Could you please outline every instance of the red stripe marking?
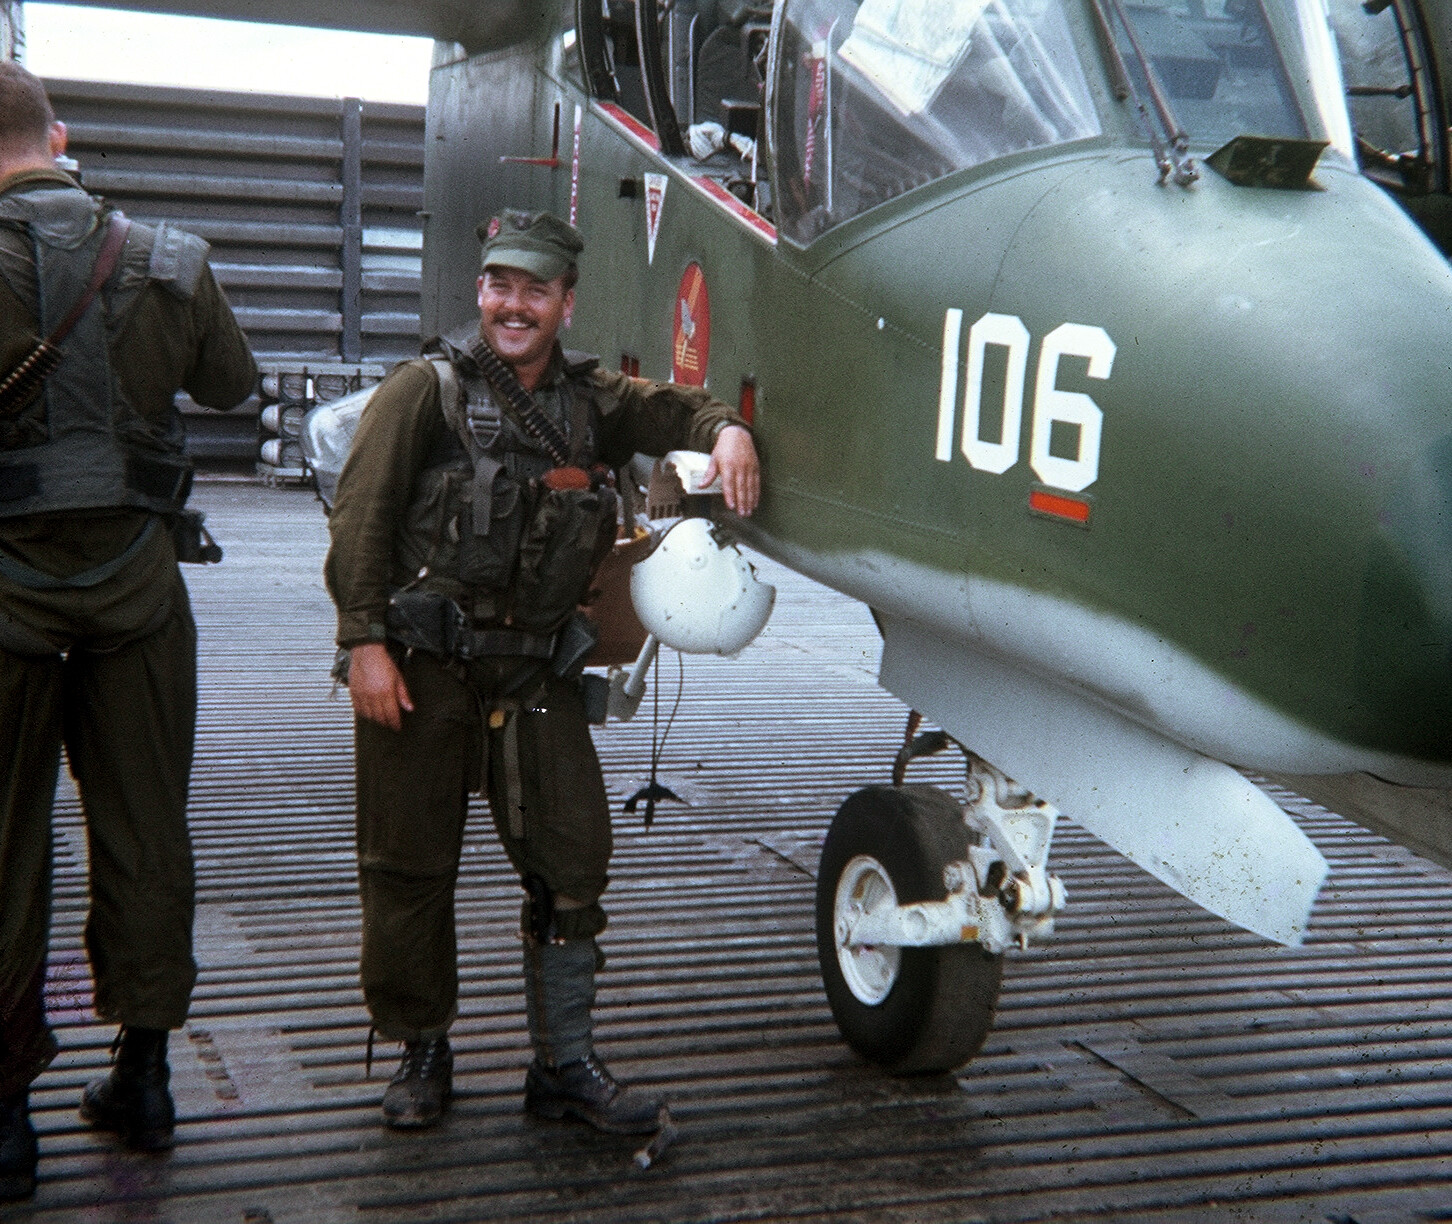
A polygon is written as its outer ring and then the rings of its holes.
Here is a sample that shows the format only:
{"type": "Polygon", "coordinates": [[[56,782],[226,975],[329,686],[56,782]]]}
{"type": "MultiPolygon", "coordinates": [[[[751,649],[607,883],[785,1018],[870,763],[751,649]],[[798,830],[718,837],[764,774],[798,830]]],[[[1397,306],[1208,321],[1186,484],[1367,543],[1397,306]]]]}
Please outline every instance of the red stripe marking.
{"type": "Polygon", "coordinates": [[[744,420],[751,425],[754,421],[754,414],[756,387],[754,380],[747,378],[742,379],[738,411],[744,420]]]}
{"type": "Polygon", "coordinates": [[[1029,502],[1031,509],[1080,524],[1086,524],[1090,518],[1091,506],[1089,502],[1036,489],[1030,491],[1029,502]]]}
{"type": "Polygon", "coordinates": [[[657,153],[660,147],[658,138],[654,132],[643,124],[627,111],[614,103],[604,102],[598,104],[607,115],[623,126],[632,134],[657,153]]]}
{"type": "Polygon", "coordinates": [[[772,242],[776,242],[777,232],[775,227],[741,201],[718,181],[707,176],[695,176],[692,180],[696,185],[715,201],[724,205],[737,217],[772,242]]]}

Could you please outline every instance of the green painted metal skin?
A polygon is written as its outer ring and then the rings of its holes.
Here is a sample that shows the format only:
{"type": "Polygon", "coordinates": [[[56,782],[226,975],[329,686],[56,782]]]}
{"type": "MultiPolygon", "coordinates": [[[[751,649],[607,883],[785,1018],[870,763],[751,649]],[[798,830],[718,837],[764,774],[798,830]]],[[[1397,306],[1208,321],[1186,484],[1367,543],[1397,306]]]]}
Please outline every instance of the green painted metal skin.
{"type": "MultiPolygon", "coordinates": [[[[758,380],[757,424],[768,484],[753,539],[847,588],[834,554],[882,552],[949,577],[969,573],[1094,610],[1159,638],[1268,708],[1348,750],[1347,768],[1363,768],[1357,749],[1399,761],[1408,781],[1432,781],[1452,759],[1452,429],[1445,353],[1452,352],[1452,273],[1400,212],[1349,166],[1328,155],[1310,192],[1234,187],[1209,171],[1188,190],[1159,185],[1132,110],[1112,98],[1085,8],[1067,6],[1105,134],[960,171],[856,217],[805,248],[761,237],[690,185],[691,164],[661,158],[588,99],[550,23],[535,43],[437,66],[430,110],[425,330],[471,315],[476,220],[510,201],[569,210],[571,115],[581,106],[579,202],[588,251],[571,345],[639,357],[644,374],[668,377],[675,291],[687,263],[699,262],[711,291],[710,385],[729,400],[745,376],[758,380]],[[1033,338],[1029,381],[1042,337],[1066,321],[1102,328],[1118,347],[1110,379],[1086,379],[1084,360],[1061,362],[1057,387],[1089,393],[1103,412],[1101,457],[1088,530],[1029,513],[1034,474],[1022,459],[1000,476],[934,458],[945,312],[956,308],[966,327],[987,311],[1019,317],[1033,338]],[[650,172],[670,175],[654,260],[647,265],[643,200],[621,197],[619,184],[650,172]],[[499,155],[547,155],[556,103],[561,109],[560,167],[496,166],[499,155]]],[[[1229,760],[1295,770],[1295,760],[1257,761],[1258,745],[1244,742],[1229,760]]]]}
{"type": "MultiPolygon", "coordinates": [[[[1452,784],[1452,271],[1396,204],[1332,149],[1320,161],[1311,191],[1235,186],[1208,169],[1189,187],[1161,183],[1134,103],[1118,99],[1090,0],[1063,0],[1099,134],[989,159],[904,192],[802,244],[763,232],[696,185],[697,163],[656,153],[650,133],[587,93],[573,0],[495,6],[487,23],[439,5],[400,4],[440,38],[430,88],[425,191],[424,332],[443,330],[475,317],[476,223],[507,205],[577,212],[587,242],[570,347],[638,359],[643,375],[669,378],[677,290],[687,266],[698,263],[710,292],[709,387],[730,402],[751,378],[766,479],[762,508],[738,529],[751,544],[895,617],[972,648],[1219,761],[1292,775],[1368,773],[1422,787],[1452,784]],[[957,444],[965,406],[963,339],[988,314],[1017,320],[1027,336],[1022,442],[1014,462],[998,473],[970,465],[957,444]],[[1036,393],[1087,394],[1103,415],[1097,466],[1087,487],[1062,489],[1029,464],[1036,393]],[[1067,323],[1113,342],[1112,371],[1096,377],[1080,343],[1039,379],[1044,341],[1067,323]],[[937,457],[947,332],[956,311],[961,330],[948,454],[937,457]],[[653,257],[649,257],[643,177],[668,179],[653,257]],[[1087,525],[1030,509],[1034,491],[1075,498],[1087,525]]],[[[1309,138],[1324,138],[1300,35],[1294,0],[1264,0],[1309,138]]],[[[1002,350],[989,348],[979,439],[999,437],[993,407],[1003,399],[1002,350]]],[[[1083,454],[1085,433],[1058,429],[1047,450],[1060,460],[1083,454]]],[[[1418,842],[1452,854],[1452,831],[1442,826],[1418,842]]],[[[1201,161],[1234,132],[1199,146],[1190,122],[1191,152],[1201,161]]]]}

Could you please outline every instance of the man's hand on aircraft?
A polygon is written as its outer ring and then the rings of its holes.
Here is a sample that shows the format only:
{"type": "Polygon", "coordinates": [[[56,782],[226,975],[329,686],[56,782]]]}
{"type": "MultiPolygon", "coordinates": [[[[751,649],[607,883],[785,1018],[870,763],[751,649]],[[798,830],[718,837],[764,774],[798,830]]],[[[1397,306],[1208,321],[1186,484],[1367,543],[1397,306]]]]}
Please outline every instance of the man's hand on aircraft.
{"type": "Polygon", "coordinates": [[[381,643],[365,643],[352,648],[348,679],[348,685],[353,708],[357,715],[395,731],[400,730],[402,711],[412,712],[414,707],[405,683],[386,646],[381,643]]]}
{"type": "Polygon", "coordinates": [[[724,498],[729,509],[748,517],[754,510],[760,498],[760,464],[750,432],[740,426],[728,425],[719,432],[708,465],[701,482],[703,486],[711,484],[719,475],[724,498]]]}

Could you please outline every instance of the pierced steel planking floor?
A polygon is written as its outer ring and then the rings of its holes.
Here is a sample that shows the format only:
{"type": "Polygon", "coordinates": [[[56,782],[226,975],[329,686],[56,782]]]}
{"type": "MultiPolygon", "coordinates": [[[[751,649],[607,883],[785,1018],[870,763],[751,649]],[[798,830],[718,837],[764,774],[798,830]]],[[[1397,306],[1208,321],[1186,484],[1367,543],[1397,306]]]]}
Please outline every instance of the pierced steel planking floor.
{"type": "MultiPolygon", "coordinates": [[[[723,1221],[1388,1221],[1452,1219],[1452,876],[1287,793],[1277,793],[1334,863],[1305,947],[1279,950],[1198,911],[1070,823],[1061,825],[1053,858],[1071,899],[1053,943],[1009,958],[997,1025],[983,1053],[958,1076],[896,1082],[858,1061],[839,1042],[821,992],[812,937],[812,872],[826,822],[850,789],[885,777],[905,711],[873,683],[877,638],[864,609],[768,565],[779,607],[765,635],[737,661],[691,659],[662,769],[689,805],[664,804],[651,831],[620,815],[597,1037],[620,1074],[669,1093],[682,1136],[655,1170],[635,1170],[630,1142],[524,1119],[519,1097],[526,1054],[516,935],[519,894],[481,810],[469,836],[458,901],[463,986],[453,1113],[433,1134],[388,1134],[377,1124],[377,1103],[394,1051],[381,1047],[371,1083],[363,1077],[365,1021],[354,972],[359,923],[352,864],[350,722],[345,698],[329,698],[330,608],[319,577],[325,521],[309,493],[212,482],[196,495],[228,557],[221,567],[188,570],[201,636],[203,697],[192,803],[199,886],[197,949],[202,969],[190,1022],[170,1046],[181,1121],[175,1153],[160,1161],[123,1153],[79,1125],[74,1106],[83,1083],[105,1066],[111,1031],[94,1024],[79,933],[85,910],[84,839],[73,794],[60,797],[50,1001],[64,1049],[33,1095],[42,1142],[42,1184],[33,1204],[0,1210],[0,1219],[64,1222],[723,1221]]],[[[612,795],[623,801],[648,774],[650,700],[635,723],[598,736],[612,795]]],[[[917,779],[957,785],[949,761],[916,764],[917,779]]],[[[676,660],[662,667],[661,719],[675,699],[676,660]]]]}

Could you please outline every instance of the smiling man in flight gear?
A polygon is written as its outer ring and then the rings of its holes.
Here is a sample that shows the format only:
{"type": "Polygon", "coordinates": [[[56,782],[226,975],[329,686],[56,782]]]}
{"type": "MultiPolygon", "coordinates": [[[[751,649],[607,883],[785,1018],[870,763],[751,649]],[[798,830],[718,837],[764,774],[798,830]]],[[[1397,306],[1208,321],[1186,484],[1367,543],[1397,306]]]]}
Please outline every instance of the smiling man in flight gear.
{"type": "Polygon", "coordinates": [[[113,1071],[86,1089],[80,1110],[89,1122],[148,1152],[171,1146],[174,1112],[168,1085],[167,1032],[185,1022],[196,970],[192,954],[193,866],[185,817],[196,705],[195,630],[177,560],[197,543],[196,522],[182,514],[192,475],[172,398],[182,388],[201,404],[228,409],[249,396],[258,374],[247,344],[206,263],[206,243],[171,227],[131,224],[55,167],[66,141],[38,79],[12,63],[0,63],[0,763],[0,1198],[26,1197],[35,1189],[36,1141],[28,1116],[28,1087],[57,1051],[42,1005],[50,908],[51,814],[62,745],[78,787],[87,824],[91,904],[85,930],[98,1015],[122,1025],[113,1071]]]}
{"type": "Polygon", "coordinates": [[[379,1034],[404,1044],[401,1066],[383,1096],[384,1121],[393,1128],[436,1123],[451,1094],[452,1054],[446,1034],[458,1011],[454,892],[470,790],[487,792],[496,829],[525,889],[522,922],[527,1013],[534,1058],[525,1078],[525,1109],[540,1117],[578,1117],[608,1132],[643,1133],[656,1129],[660,1102],[617,1084],[593,1050],[591,1022],[611,837],[609,807],[577,680],[591,639],[578,610],[594,570],[616,535],[613,471],[636,453],[710,449],[730,508],[749,515],[758,500],[760,468],[746,422],[705,391],[606,372],[592,357],[562,351],[556,337],[572,311],[581,237],[552,214],[508,212],[484,226],[479,324],[426,344],[423,358],[400,366],[379,386],[365,411],[337,488],[325,578],[339,611],[338,644],[350,651],[349,687],[355,712],[359,873],[363,915],[361,979],[372,1022],[379,1034]]]}

